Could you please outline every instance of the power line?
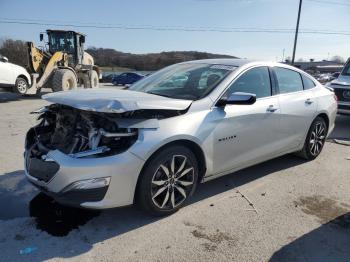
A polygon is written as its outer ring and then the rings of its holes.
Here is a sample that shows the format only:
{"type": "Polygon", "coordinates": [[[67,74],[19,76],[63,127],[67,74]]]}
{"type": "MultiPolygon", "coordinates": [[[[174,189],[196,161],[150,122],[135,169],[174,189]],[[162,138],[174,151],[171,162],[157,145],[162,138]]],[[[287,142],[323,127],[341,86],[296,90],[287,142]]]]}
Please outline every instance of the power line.
{"type": "MultiPolygon", "coordinates": [[[[256,30],[267,31],[271,30],[274,31],[285,31],[290,32],[296,30],[292,28],[272,28],[250,27],[231,27],[213,26],[215,27],[207,26],[192,27],[182,26],[177,26],[165,25],[159,26],[143,24],[131,25],[120,24],[100,23],[95,23],[76,21],[49,20],[37,19],[11,18],[1,18],[0,16],[0,20],[7,20],[12,21],[17,23],[25,21],[35,22],[41,25],[56,25],[80,27],[84,26],[85,27],[110,28],[130,28],[137,29],[142,28],[149,29],[156,28],[174,30],[180,29],[189,30],[196,30],[200,31],[204,29],[207,31],[212,30],[220,30],[224,31],[235,30],[248,30],[252,31],[256,30]]],[[[342,30],[317,29],[303,28],[304,32],[312,32],[339,33],[343,33],[348,34],[350,31],[342,30]]]]}
{"type": "Polygon", "coordinates": [[[338,5],[345,6],[350,6],[350,4],[348,3],[341,2],[337,2],[325,0],[306,0],[306,1],[319,3],[324,4],[338,5]]]}
{"type": "MultiPolygon", "coordinates": [[[[102,26],[109,27],[118,27],[145,28],[152,28],[156,27],[164,29],[186,29],[197,30],[195,29],[202,30],[204,29],[209,30],[261,30],[265,31],[269,30],[278,31],[294,31],[294,28],[272,28],[250,27],[237,27],[207,26],[192,27],[190,28],[186,26],[176,26],[166,25],[158,26],[146,24],[128,25],[123,24],[97,23],[74,21],[51,20],[35,19],[13,18],[4,18],[3,16],[0,20],[6,20],[18,22],[22,22],[25,21],[41,23],[44,25],[51,24],[59,24],[79,26],[94,26],[98,27],[102,26]]],[[[321,32],[344,33],[350,33],[350,31],[341,30],[337,30],[317,29],[304,28],[303,31],[321,32]]],[[[209,1],[215,1],[211,0],[209,1]]]]}
{"type": "MultiPolygon", "coordinates": [[[[334,1],[322,0],[306,0],[306,1],[319,3],[326,4],[337,5],[350,6],[350,4],[348,3],[334,1]]],[[[202,2],[223,2],[223,0],[195,0],[193,1],[202,2]]],[[[252,3],[254,1],[250,0],[239,0],[241,1],[236,0],[235,2],[239,2],[244,3],[244,2],[248,3],[252,3]]],[[[227,2],[230,0],[225,1],[227,2]]]]}
{"type": "MultiPolygon", "coordinates": [[[[241,28],[237,27],[235,28],[213,27],[197,27],[171,26],[138,25],[132,26],[134,25],[108,24],[91,24],[83,23],[79,24],[71,23],[63,23],[41,22],[35,22],[42,20],[31,21],[22,19],[18,20],[12,19],[0,18],[0,23],[5,24],[37,25],[38,26],[51,26],[83,28],[106,29],[138,30],[166,31],[198,32],[209,32],[230,33],[234,32],[239,33],[272,33],[289,34],[294,32],[294,29],[264,28],[241,28]]],[[[350,31],[333,31],[310,29],[305,29],[300,31],[300,33],[305,34],[333,35],[339,35],[350,36],[350,31]]]]}

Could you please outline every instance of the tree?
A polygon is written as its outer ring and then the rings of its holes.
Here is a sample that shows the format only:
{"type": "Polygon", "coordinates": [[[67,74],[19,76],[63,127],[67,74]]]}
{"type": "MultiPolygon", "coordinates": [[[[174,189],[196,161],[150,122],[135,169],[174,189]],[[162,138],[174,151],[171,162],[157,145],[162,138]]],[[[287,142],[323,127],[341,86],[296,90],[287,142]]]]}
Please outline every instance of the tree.
{"type": "MultiPolygon", "coordinates": [[[[143,71],[150,71],[157,70],[166,66],[176,63],[192,60],[212,58],[237,58],[233,56],[208,53],[204,52],[190,51],[176,51],[145,54],[137,54],[125,53],[109,48],[103,48],[89,47],[86,51],[94,58],[95,64],[99,66],[116,67],[123,67],[143,71]]],[[[20,40],[4,39],[0,45],[0,54],[7,57],[10,62],[26,67],[28,62],[27,51],[27,46],[25,42],[20,40]]]]}
{"type": "Polygon", "coordinates": [[[291,57],[289,56],[285,58],[285,62],[288,64],[291,63],[291,57]]]}
{"type": "Polygon", "coordinates": [[[25,42],[20,40],[4,39],[6,40],[3,40],[0,46],[0,54],[8,58],[10,62],[26,67],[27,65],[28,60],[27,53],[27,47],[25,42]]]}
{"type": "Polygon", "coordinates": [[[333,56],[330,60],[331,61],[339,63],[345,63],[345,62],[344,58],[338,55],[333,56]]]}

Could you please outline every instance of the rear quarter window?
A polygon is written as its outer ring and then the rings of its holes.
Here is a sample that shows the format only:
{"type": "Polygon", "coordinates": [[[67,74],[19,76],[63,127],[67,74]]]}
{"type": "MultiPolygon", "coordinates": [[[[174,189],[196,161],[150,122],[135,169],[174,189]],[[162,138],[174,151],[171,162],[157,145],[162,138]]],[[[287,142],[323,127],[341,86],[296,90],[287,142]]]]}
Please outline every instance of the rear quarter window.
{"type": "Polygon", "coordinates": [[[304,75],[302,75],[302,77],[304,88],[305,90],[314,88],[316,85],[313,80],[312,80],[308,77],[304,75]]]}
{"type": "Polygon", "coordinates": [[[279,92],[282,94],[301,91],[303,90],[303,84],[301,76],[299,73],[293,70],[279,67],[276,67],[273,69],[276,75],[277,80],[279,89],[279,92]]]}

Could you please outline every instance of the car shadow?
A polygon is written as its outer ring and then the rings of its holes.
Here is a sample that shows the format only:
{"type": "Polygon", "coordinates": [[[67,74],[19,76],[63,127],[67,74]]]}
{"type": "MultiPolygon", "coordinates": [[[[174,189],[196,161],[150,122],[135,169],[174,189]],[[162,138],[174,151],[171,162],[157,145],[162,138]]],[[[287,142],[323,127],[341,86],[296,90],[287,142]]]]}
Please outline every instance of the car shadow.
{"type": "Polygon", "coordinates": [[[350,212],[338,217],[310,232],[296,239],[283,247],[273,254],[269,261],[271,262],[298,261],[331,261],[344,262],[350,260],[350,212]]]}
{"type": "MultiPolygon", "coordinates": [[[[50,198],[43,194],[38,192],[25,178],[23,169],[9,173],[0,176],[0,192],[1,198],[0,205],[0,209],[4,209],[10,203],[12,208],[8,209],[5,215],[1,213],[0,220],[7,220],[18,217],[26,217],[30,216],[34,218],[36,228],[46,232],[60,241],[71,242],[74,247],[74,254],[67,251],[54,249],[49,252],[40,252],[40,250],[45,248],[38,239],[38,252],[32,253],[34,260],[42,261],[58,257],[70,257],[87,252],[96,244],[125,233],[166,218],[152,217],[132,206],[101,211],[95,211],[79,209],[61,206],[50,198]],[[80,241],[78,245],[75,239],[77,234],[83,235],[84,241],[80,241]]],[[[199,185],[192,199],[187,204],[187,206],[195,205],[202,200],[227,191],[280,170],[283,170],[304,163],[304,161],[292,155],[287,155],[266,162],[199,185]]],[[[13,244],[5,247],[6,253],[13,248],[13,244]]]]}
{"type": "Polygon", "coordinates": [[[16,101],[27,100],[36,100],[41,99],[41,96],[45,94],[49,93],[49,91],[40,92],[42,93],[39,95],[21,95],[16,93],[3,91],[0,90],[0,103],[12,102],[16,101]]]}

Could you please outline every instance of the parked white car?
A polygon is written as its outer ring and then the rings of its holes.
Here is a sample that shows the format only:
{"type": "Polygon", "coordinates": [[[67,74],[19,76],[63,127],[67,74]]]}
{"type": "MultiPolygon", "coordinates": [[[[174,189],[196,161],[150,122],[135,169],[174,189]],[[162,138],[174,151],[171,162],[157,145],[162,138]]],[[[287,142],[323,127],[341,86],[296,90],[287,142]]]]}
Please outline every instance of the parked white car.
{"type": "Polygon", "coordinates": [[[31,79],[29,74],[26,70],[26,69],[18,65],[8,62],[7,58],[1,55],[0,56],[0,87],[11,88],[14,92],[22,94],[25,94],[27,90],[31,85],[31,79]]]}

